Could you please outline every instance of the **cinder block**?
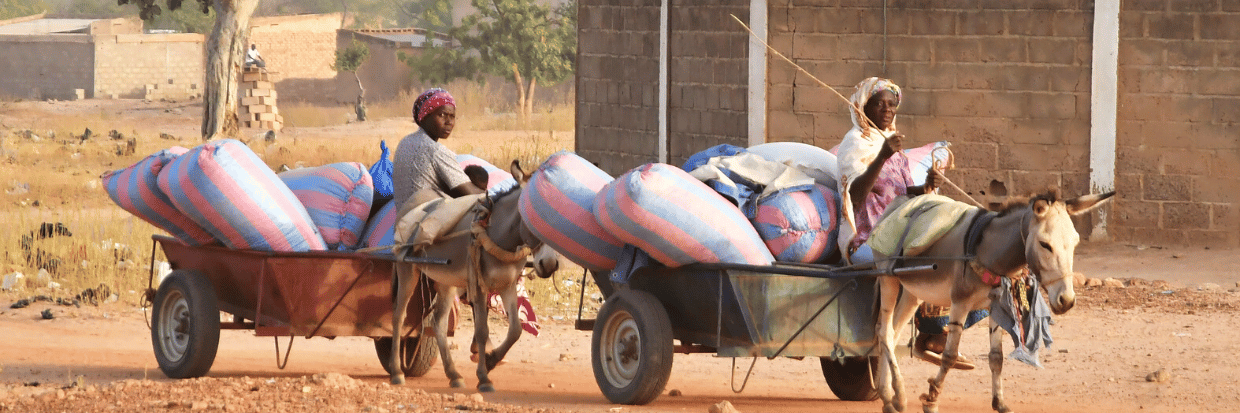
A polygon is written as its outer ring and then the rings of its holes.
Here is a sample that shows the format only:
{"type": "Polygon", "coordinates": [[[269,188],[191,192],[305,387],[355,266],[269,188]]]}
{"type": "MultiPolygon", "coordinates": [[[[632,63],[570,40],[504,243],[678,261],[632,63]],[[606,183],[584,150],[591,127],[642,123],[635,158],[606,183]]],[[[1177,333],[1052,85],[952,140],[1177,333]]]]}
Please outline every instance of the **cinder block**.
{"type": "Polygon", "coordinates": [[[1114,201],[1114,205],[1112,210],[1111,219],[1108,224],[1133,227],[1144,227],[1155,228],[1159,227],[1159,221],[1161,214],[1161,206],[1159,202],[1131,201],[1129,197],[1125,197],[1114,201]]]}
{"type": "Polygon", "coordinates": [[[1191,177],[1184,175],[1158,175],[1153,174],[1144,176],[1143,185],[1143,193],[1146,200],[1161,201],[1173,201],[1186,202],[1192,200],[1192,182],[1191,177]]]}
{"type": "Polygon", "coordinates": [[[246,91],[247,97],[262,97],[267,96],[274,97],[276,91],[269,89],[247,89],[246,91]]]}
{"type": "Polygon", "coordinates": [[[242,75],[242,81],[244,82],[267,81],[268,79],[266,74],[261,72],[252,72],[248,71],[242,75]]]}
{"type": "Polygon", "coordinates": [[[1210,208],[1207,204],[1187,202],[1168,202],[1163,203],[1162,228],[1167,229],[1196,230],[1202,230],[1207,229],[1210,221],[1210,208]]]}
{"type": "Polygon", "coordinates": [[[276,120],[276,114],[270,113],[253,113],[254,120],[265,121],[271,121],[276,120]]]}

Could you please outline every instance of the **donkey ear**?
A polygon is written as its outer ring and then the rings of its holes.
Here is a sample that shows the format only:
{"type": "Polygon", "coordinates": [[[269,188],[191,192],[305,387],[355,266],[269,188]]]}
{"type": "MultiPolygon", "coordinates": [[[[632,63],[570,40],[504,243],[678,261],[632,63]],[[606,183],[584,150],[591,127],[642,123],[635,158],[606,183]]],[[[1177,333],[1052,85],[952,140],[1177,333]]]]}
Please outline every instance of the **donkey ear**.
{"type": "Polygon", "coordinates": [[[1087,212],[1101,205],[1106,201],[1110,199],[1115,195],[1116,191],[1113,191],[1102,194],[1095,194],[1082,196],[1077,198],[1065,201],[1067,212],[1072,215],[1079,215],[1087,212]]]}
{"type": "Polygon", "coordinates": [[[1031,206],[1031,208],[1035,216],[1040,219],[1044,218],[1049,210],[1049,203],[1044,199],[1036,199],[1031,206]]]}
{"type": "Polygon", "coordinates": [[[514,159],[510,166],[510,173],[514,178],[517,181],[522,183],[526,182],[527,177],[525,172],[521,168],[519,161],[514,159]]]}

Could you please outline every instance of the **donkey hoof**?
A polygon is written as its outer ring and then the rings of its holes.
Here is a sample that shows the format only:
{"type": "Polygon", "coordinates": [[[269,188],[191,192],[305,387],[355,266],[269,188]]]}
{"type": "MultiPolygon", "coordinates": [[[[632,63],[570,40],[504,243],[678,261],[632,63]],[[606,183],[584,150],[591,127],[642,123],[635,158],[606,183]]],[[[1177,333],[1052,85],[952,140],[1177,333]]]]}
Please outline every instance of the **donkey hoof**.
{"type": "Polygon", "coordinates": [[[495,390],[494,386],[490,383],[482,383],[484,384],[479,384],[478,387],[479,392],[486,393],[490,393],[495,391],[495,390]]]}
{"type": "Polygon", "coordinates": [[[397,375],[391,377],[390,381],[392,385],[401,385],[405,384],[405,379],[403,375],[397,375]]]}
{"type": "Polygon", "coordinates": [[[465,386],[465,380],[463,379],[454,379],[450,381],[450,387],[455,388],[464,388],[465,386]]]}
{"type": "Polygon", "coordinates": [[[895,406],[889,405],[885,405],[883,408],[883,413],[899,413],[901,412],[894,407],[895,406]]]}
{"type": "Polygon", "coordinates": [[[923,405],[923,413],[938,413],[938,410],[936,405],[923,405]]]}

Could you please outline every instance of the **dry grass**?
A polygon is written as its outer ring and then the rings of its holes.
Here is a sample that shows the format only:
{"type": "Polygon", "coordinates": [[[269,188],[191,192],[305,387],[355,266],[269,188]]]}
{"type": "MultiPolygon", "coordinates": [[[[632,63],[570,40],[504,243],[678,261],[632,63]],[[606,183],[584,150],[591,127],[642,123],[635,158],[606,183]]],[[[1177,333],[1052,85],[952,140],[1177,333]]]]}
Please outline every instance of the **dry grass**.
{"type": "MultiPolygon", "coordinates": [[[[100,284],[107,284],[125,302],[139,304],[150,272],[152,234],[163,232],[115,206],[104,190],[99,176],[105,172],[130,166],[150,154],[175,145],[193,147],[199,144],[197,134],[200,110],[196,102],[169,104],[114,101],[88,101],[58,104],[42,102],[0,103],[0,191],[0,247],[6,252],[0,259],[0,276],[20,272],[26,277],[18,286],[21,297],[43,294],[68,298],[100,284]],[[68,226],[74,235],[36,240],[32,249],[41,250],[60,259],[59,270],[41,281],[38,268],[28,262],[20,243],[21,236],[29,234],[45,222],[58,222],[68,226]],[[124,141],[111,140],[106,133],[114,129],[138,141],[134,154],[117,154],[124,141]],[[87,127],[93,129],[94,137],[82,143],[78,138],[87,127]],[[23,131],[30,130],[40,137],[38,141],[25,138],[23,131]],[[59,284],[59,289],[47,288],[49,281],[59,284]],[[167,132],[173,140],[159,138],[167,132]]],[[[287,119],[301,119],[281,133],[279,143],[270,145],[252,137],[248,144],[274,170],[282,164],[311,166],[354,160],[368,165],[379,157],[378,141],[386,140],[393,151],[400,137],[414,130],[406,112],[411,103],[393,103],[389,109],[371,106],[372,119],[377,110],[391,110],[395,119],[344,126],[343,114],[348,114],[349,108],[324,108],[293,104],[281,108],[287,119]],[[322,126],[306,126],[317,121],[322,126]]],[[[463,106],[461,126],[445,144],[459,153],[471,153],[504,168],[513,159],[518,159],[529,172],[553,152],[571,148],[572,131],[553,126],[507,131],[517,125],[484,118],[487,108],[463,106]]],[[[570,319],[576,316],[581,269],[569,265],[552,280],[531,280],[526,286],[540,316],[570,319]]],[[[587,315],[598,311],[597,289],[588,289],[585,304],[587,315]]],[[[484,102],[485,89],[460,91],[472,102],[484,102]]],[[[572,120],[571,106],[563,105],[551,116],[572,120]]],[[[165,259],[158,251],[155,260],[165,259]]]]}

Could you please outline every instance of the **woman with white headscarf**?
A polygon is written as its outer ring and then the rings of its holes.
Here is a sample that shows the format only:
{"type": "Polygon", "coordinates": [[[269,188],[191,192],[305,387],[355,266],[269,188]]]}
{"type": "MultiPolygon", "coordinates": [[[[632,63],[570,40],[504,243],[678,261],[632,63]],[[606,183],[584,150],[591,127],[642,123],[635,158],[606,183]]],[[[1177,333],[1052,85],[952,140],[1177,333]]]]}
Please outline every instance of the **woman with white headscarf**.
{"type": "Polygon", "coordinates": [[[871,77],[858,84],[850,100],[852,108],[850,112],[853,127],[844,137],[838,149],[838,180],[843,209],[839,240],[840,253],[854,263],[874,261],[872,251],[865,244],[875,224],[889,204],[900,195],[914,196],[932,192],[945,181],[933,167],[928,173],[925,185],[914,186],[908,159],[902,152],[904,136],[895,126],[896,112],[902,100],[902,94],[898,85],[887,79],[871,77]]]}
{"type": "MultiPolygon", "coordinates": [[[[887,79],[871,77],[858,84],[851,98],[853,127],[845,136],[838,149],[839,186],[843,209],[839,240],[841,253],[853,263],[873,262],[873,252],[865,242],[886,208],[900,195],[914,196],[933,192],[946,180],[936,169],[930,168],[924,185],[914,186],[907,157],[902,153],[904,136],[895,126],[896,112],[903,98],[899,86],[887,79]]],[[[943,327],[947,321],[944,308],[922,305],[917,318],[919,334],[915,341],[913,353],[924,360],[938,364],[943,350],[946,337],[943,327]]],[[[985,310],[970,312],[966,328],[989,315],[985,310]]],[[[953,368],[969,370],[975,368],[970,360],[960,357],[953,368]]]]}

